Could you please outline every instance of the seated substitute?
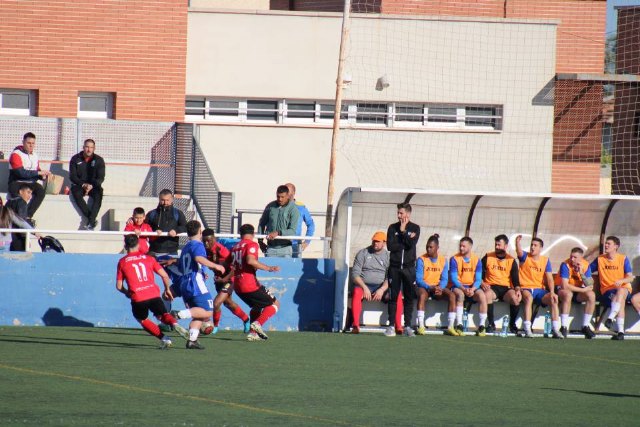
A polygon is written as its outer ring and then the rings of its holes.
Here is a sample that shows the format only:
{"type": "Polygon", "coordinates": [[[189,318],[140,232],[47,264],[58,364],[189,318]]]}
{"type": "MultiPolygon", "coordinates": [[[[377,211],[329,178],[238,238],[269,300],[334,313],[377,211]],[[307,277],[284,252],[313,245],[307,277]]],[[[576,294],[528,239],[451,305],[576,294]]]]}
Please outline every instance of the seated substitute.
{"type": "Polygon", "coordinates": [[[417,315],[418,326],[417,331],[418,335],[425,335],[424,318],[427,299],[430,297],[436,300],[444,300],[448,302],[448,328],[444,333],[445,335],[456,336],[463,336],[461,321],[462,315],[460,312],[460,320],[456,318],[456,297],[453,291],[447,288],[448,280],[448,263],[446,257],[439,255],[439,234],[434,234],[428,238],[426,246],[426,253],[417,258],[416,273],[417,315]],[[456,319],[461,323],[457,328],[455,325],[456,319]]]}
{"type": "Polygon", "coordinates": [[[520,288],[518,266],[513,257],[507,253],[509,239],[506,235],[502,234],[495,237],[494,242],[494,251],[486,254],[482,259],[483,279],[481,287],[485,294],[488,306],[487,313],[488,320],[487,331],[489,334],[495,332],[495,328],[493,303],[496,299],[510,304],[509,327],[510,332],[517,333],[518,329],[515,322],[517,317],[522,296],[520,288]]]}
{"type": "Polygon", "coordinates": [[[631,300],[631,294],[632,290],[631,283],[634,278],[630,261],[626,256],[618,252],[620,245],[620,240],[615,236],[609,236],[605,238],[604,249],[604,253],[596,258],[589,266],[593,275],[597,275],[599,280],[599,300],[602,305],[610,308],[609,315],[605,322],[605,326],[611,330],[613,325],[613,319],[616,319],[617,329],[617,333],[612,336],[612,340],[624,340],[625,303],[631,300]]]}
{"type": "Polygon", "coordinates": [[[469,237],[462,237],[459,243],[459,252],[450,258],[449,273],[449,279],[451,283],[452,289],[456,296],[456,318],[462,317],[464,302],[474,302],[479,304],[479,321],[476,336],[486,336],[486,330],[485,324],[487,316],[487,306],[486,295],[480,288],[482,281],[482,265],[478,256],[472,252],[473,240],[469,237]]]}
{"type": "MultiPolygon", "coordinates": [[[[386,233],[379,231],[372,236],[372,242],[370,246],[362,249],[356,254],[351,272],[352,281],[354,285],[351,305],[353,322],[351,333],[356,334],[360,333],[360,319],[362,311],[362,300],[373,301],[381,301],[389,295],[388,288],[387,272],[389,265],[389,253],[386,249],[386,233]]],[[[398,294],[397,304],[400,308],[396,312],[395,325],[401,325],[401,318],[403,310],[402,299],[402,295],[398,294]]]]}
{"type": "Polygon", "coordinates": [[[581,330],[587,340],[595,337],[595,333],[589,327],[595,307],[595,293],[593,290],[594,281],[592,277],[588,262],[583,257],[584,252],[580,247],[576,247],[571,250],[570,257],[563,262],[560,266],[558,274],[560,284],[557,288],[558,297],[560,302],[560,310],[561,326],[560,331],[565,338],[567,337],[569,328],[569,315],[571,308],[571,302],[585,303],[582,327],[581,330]]]}
{"type": "Polygon", "coordinates": [[[522,336],[526,338],[533,338],[531,327],[532,323],[532,304],[535,303],[544,307],[551,306],[552,330],[552,338],[557,339],[564,339],[563,335],[559,332],[559,318],[558,297],[555,293],[554,283],[551,264],[549,258],[540,254],[544,244],[540,238],[533,237],[531,241],[529,254],[523,250],[521,245],[522,235],[516,236],[516,250],[519,262],[520,262],[519,277],[522,294],[522,301],[524,306],[523,325],[524,334],[522,336]],[[545,290],[545,281],[546,285],[547,290],[545,290]]]}

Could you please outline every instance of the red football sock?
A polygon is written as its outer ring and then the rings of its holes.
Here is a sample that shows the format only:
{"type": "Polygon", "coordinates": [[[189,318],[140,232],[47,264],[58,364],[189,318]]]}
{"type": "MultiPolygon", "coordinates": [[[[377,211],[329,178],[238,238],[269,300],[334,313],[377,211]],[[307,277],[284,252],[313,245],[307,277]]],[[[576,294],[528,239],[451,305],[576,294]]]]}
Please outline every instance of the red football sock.
{"type": "Polygon", "coordinates": [[[359,327],[360,318],[362,310],[362,306],[363,290],[360,286],[355,286],[353,292],[352,301],[352,305],[353,327],[359,327]]]}
{"type": "Polygon", "coordinates": [[[397,307],[395,319],[395,326],[396,330],[401,330],[402,328],[402,318],[404,309],[402,293],[400,292],[399,292],[397,300],[397,307]]]}
{"type": "Polygon", "coordinates": [[[258,318],[256,320],[260,325],[264,325],[277,311],[277,309],[274,305],[270,305],[262,310],[262,312],[258,318]]]}
{"type": "Polygon", "coordinates": [[[214,311],[213,316],[213,320],[214,326],[218,326],[220,322],[221,316],[221,310],[217,310],[219,311],[214,311]]]}
{"type": "Polygon", "coordinates": [[[165,313],[160,317],[160,321],[165,324],[169,325],[173,325],[177,323],[177,320],[169,313],[165,313]]]}
{"type": "Polygon", "coordinates": [[[245,312],[239,307],[241,306],[236,306],[235,309],[231,310],[233,314],[239,318],[244,322],[246,322],[249,318],[245,312]]]}
{"type": "Polygon", "coordinates": [[[261,309],[257,308],[252,308],[250,311],[250,316],[251,322],[255,321],[260,315],[261,311],[261,309]]]}
{"type": "Polygon", "coordinates": [[[150,334],[160,339],[163,335],[159,328],[157,324],[152,321],[148,319],[147,319],[140,321],[141,324],[144,329],[150,334]]]}

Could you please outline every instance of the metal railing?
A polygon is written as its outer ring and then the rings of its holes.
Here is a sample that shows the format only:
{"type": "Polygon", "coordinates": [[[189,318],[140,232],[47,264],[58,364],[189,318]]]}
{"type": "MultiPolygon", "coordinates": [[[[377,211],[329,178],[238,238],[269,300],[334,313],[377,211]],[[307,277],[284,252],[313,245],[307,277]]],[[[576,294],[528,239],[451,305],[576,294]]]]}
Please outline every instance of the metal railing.
{"type": "MultiPolygon", "coordinates": [[[[26,247],[25,251],[29,252],[31,248],[31,238],[34,237],[48,235],[86,235],[88,240],[96,235],[105,236],[123,236],[133,234],[131,231],[99,231],[77,230],[41,229],[13,229],[0,229],[0,233],[9,234],[26,234],[26,247]]],[[[329,238],[313,236],[312,237],[304,236],[276,236],[275,240],[302,240],[329,241],[329,238]]],[[[158,233],[154,232],[142,232],[138,235],[145,237],[170,236],[167,232],[158,233]]],[[[221,238],[240,238],[240,235],[236,233],[216,233],[216,237],[221,238]]],[[[268,236],[260,233],[254,236],[258,239],[262,239],[268,236]]],[[[186,237],[187,233],[178,233],[177,237],[186,237]]]]}

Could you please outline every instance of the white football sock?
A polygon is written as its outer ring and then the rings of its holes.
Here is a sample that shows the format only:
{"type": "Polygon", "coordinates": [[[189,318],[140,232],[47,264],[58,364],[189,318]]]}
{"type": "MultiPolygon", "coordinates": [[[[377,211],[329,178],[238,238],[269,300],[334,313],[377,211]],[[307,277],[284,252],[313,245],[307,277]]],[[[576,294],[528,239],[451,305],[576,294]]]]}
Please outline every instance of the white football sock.
{"type": "Polygon", "coordinates": [[[624,323],[625,319],[623,318],[618,317],[616,320],[618,331],[624,333],[624,323]]]}
{"type": "Polygon", "coordinates": [[[523,321],[523,327],[525,331],[530,332],[531,332],[531,321],[523,321]]]}
{"type": "Polygon", "coordinates": [[[553,331],[558,332],[559,330],[560,322],[557,320],[552,320],[552,325],[553,331]]]}
{"type": "Polygon", "coordinates": [[[178,318],[181,319],[189,319],[192,317],[191,313],[189,309],[185,309],[178,311],[178,318]]]}
{"type": "Polygon", "coordinates": [[[462,324],[463,312],[463,306],[456,306],[456,313],[455,311],[456,318],[455,320],[457,324],[462,324]]]}
{"type": "Polygon", "coordinates": [[[610,312],[608,318],[613,320],[616,316],[620,310],[620,303],[616,302],[612,302],[610,312]]]}
{"type": "Polygon", "coordinates": [[[455,326],[456,314],[455,312],[449,312],[448,315],[448,326],[449,328],[453,328],[455,326]]]}
{"type": "Polygon", "coordinates": [[[583,326],[589,326],[591,321],[592,315],[590,314],[586,314],[586,312],[583,316],[583,326]]]}
{"type": "Polygon", "coordinates": [[[425,312],[422,310],[418,310],[417,313],[418,327],[424,327],[424,316],[425,312]]]}
{"type": "Polygon", "coordinates": [[[485,313],[479,313],[479,326],[484,326],[487,318],[487,314],[485,313]]]}
{"type": "Polygon", "coordinates": [[[189,340],[191,341],[195,341],[198,339],[199,333],[200,332],[199,329],[193,328],[195,329],[189,329],[189,340]]]}
{"type": "Polygon", "coordinates": [[[561,321],[561,326],[566,327],[568,328],[569,324],[569,314],[562,314],[560,315],[561,321]]]}

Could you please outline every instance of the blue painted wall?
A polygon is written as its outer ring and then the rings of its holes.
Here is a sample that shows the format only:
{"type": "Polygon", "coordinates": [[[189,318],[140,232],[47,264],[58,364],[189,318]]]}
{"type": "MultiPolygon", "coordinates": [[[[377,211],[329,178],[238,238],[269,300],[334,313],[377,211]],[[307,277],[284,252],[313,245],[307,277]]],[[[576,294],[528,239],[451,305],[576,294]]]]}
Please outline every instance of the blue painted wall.
{"type": "MultiPolygon", "coordinates": [[[[0,286],[2,290],[0,301],[0,325],[90,325],[108,327],[139,327],[138,323],[132,318],[129,300],[115,290],[115,275],[117,262],[122,255],[36,253],[5,253],[0,255],[0,286]]],[[[334,307],[335,273],[335,262],[330,259],[292,259],[270,258],[263,261],[268,264],[281,266],[281,271],[277,273],[259,272],[259,278],[264,285],[273,290],[281,305],[279,312],[267,324],[270,330],[331,330],[334,307]]],[[[224,307],[220,328],[242,329],[241,322],[224,307]]],[[[173,303],[173,308],[185,308],[180,298],[173,303]]],[[[247,307],[236,297],[245,311],[247,307]]],[[[216,289],[208,283],[214,294],[216,289]]]]}

